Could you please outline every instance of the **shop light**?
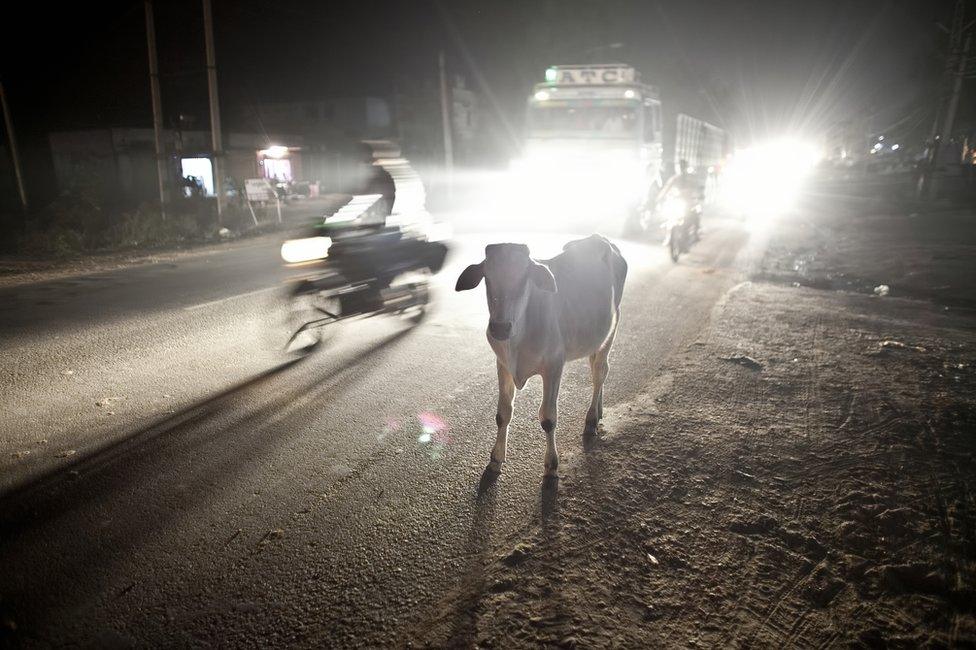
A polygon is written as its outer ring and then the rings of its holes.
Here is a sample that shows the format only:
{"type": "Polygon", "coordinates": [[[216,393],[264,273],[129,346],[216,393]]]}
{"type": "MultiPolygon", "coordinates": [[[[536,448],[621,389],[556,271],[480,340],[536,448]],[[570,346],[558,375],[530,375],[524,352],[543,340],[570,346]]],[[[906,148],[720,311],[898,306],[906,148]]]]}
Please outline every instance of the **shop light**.
{"type": "Polygon", "coordinates": [[[278,159],[282,158],[288,154],[288,147],[280,145],[272,145],[265,149],[258,152],[264,156],[264,157],[278,159]]]}

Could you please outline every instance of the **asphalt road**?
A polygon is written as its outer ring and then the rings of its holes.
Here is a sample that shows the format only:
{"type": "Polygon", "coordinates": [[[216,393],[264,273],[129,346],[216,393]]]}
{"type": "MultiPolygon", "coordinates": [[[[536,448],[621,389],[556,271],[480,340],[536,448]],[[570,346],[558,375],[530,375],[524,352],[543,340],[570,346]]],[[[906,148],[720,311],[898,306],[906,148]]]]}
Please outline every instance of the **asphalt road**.
{"type": "MultiPolygon", "coordinates": [[[[328,348],[298,361],[280,353],[283,271],[271,240],[159,264],[0,290],[0,642],[27,645],[271,644],[391,646],[409,628],[420,628],[438,596],[491,561],[497,545],[540,516],[559,494],[540,490],[545,442],[537,418],[542,383],[535,377],[518,396],[505,469],[496,485],[479,497],[479,481],[493,441],[496,392],[494,360],[483,334],[487,319],[482,290],[457,294],[450,289],[462,266],[480,260],[485,242],[527,241],[537,257],[557,250],[571,235],[470,232],[456,237],[448,268],[437,278],[433,312],[419,327],[388,317],[345,323],[328,348]]],[[[679,265],[672,265],[660,247],[623,243],[630,270],[605,399],[609,408],[625,408],[673,353],[693,343],[717,300],[737,282],[748,237],[736,223],[709,223],[705,239],[679,265]]],[[[580,438],[589,397],[588,368],[579,361],[563,376],[558,437],[563,468],[582,457],[580,438]]]]}

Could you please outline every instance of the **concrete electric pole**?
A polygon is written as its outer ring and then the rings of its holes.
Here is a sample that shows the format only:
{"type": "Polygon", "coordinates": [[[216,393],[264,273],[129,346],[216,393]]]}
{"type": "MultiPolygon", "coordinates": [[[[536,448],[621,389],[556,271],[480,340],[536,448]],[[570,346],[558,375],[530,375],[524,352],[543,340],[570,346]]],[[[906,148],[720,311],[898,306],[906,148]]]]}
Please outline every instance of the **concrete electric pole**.
{"type": "Polygon", "coordinates": [[[223,154],[215,55],[213,32],[213,22],[211,0],[202,0],[205,26],[206,60],[210,105],[214,185],[217,203],[218,224],[222,221],[224,197],[223,192],[223,169],[222,158],[223,154]]]}
{"type": "Polygon", "coordinates": [[[166,183],[166,157],[163,139],[162,126],[162,111],[160,95],[159,77],[153,11],[153,6],[151,0],[145,0],[145,13],[149,66],[155,147],[160,203],[161,219],[166,220],[166,198],[167,194],[166,183]]]}
{"type": "Polygon", "coordinates": [[[942,141],[945,142],[952,134],[962,88],[962,84],[963,80],[966,75],[968,56],[972,39],[971,35],[967,35],[962,49],[955,54],[957,60],[954,71],[953,88],[948,107],[942,131],[942,141]]]}
{"type": "Polygon", "coordinates": [[[14,169],[16,182],[23,211],[26,213],[28,206],[27,198],[16,140],[14,132],[12,119],[2,82],[0,82],[0,102],[2,106],[4,121],[14,169]]]}
{"type": "Polygon", "coordinates": [[[937,167],[941,149],[951,137],[962,89],[962,83],[967,74],[968,60],[971,42],[971,29],[974,23],[965,24],[965,0],[956,0],[951,27],[945,30],[949,33],[948,53],[943,82],[943,90],[940,95],[932,128],[928,155],[917,188],[918,197],[923,198],[931,194],[934,183],[934,174],[937,167]]]}

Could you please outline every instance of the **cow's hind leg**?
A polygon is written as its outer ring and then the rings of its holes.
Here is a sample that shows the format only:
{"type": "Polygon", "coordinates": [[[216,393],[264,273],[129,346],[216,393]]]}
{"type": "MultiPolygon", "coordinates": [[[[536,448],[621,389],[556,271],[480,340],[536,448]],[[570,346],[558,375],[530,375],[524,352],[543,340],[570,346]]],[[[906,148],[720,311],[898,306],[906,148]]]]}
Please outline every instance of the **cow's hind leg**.
{"type": "Polygon", "coordinates": [[[487,469],[491,472],[499,473],[506,457],[508,427],[512,417],[515,392],[515,385],[512,376],[501,363],[496,361],[498,375],[499,395],[496,416],[497,433],[496,441],[490,456],[490,461],[487,469]]]}
{"type": "Polygon", "coordinates": [[[596,435],[598,423],[603,418],[603,387],[609,371],[609,356],[615,333],[615,329],[604,344],[598,351],[589,357],[593,387],[592,400],[586,416],[584,432],[584,436],[596,435]]]}
{"type": "Polygon", "coordinates": [[[541,425],[546,434],[545,475],[549,477],[556,477],[559,462],[555,439],[555,431],[557,420],[557,404],[563,364],[559,363],[551,365],[543,374],[543,398],[540,410],[540,419],[541,425]]]}

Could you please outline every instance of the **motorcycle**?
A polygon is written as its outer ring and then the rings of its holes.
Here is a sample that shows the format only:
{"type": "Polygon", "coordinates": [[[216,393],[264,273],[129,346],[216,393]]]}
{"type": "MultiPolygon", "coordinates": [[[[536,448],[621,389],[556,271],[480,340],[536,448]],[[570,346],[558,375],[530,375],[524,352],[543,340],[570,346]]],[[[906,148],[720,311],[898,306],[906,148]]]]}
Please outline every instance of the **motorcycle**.
{"type": "Polygon", "coordinates": [[[428,277],[441,269],[448,251],[448,247],[433,234],[434,230],[408,229],[380,224],[330,224],[327,219],[305,237],[287,241],[282,245],[281,256],[288,266],[310,269],[311,273],[293,282],[288,292],[291,334],[285,345],[287,351],[308,352],[322,344],[326,327],[347,319],[385,314],[404,316],[416,324],[424,318],[429,300],[428,277]]]}
{"type": "Polygon", "coordinates": [[[692,244],[699,239],[699,226],[702,209],[700,202],[690,202],[677,191],[673,191],[661,201],[658,207],[658,211],[662,220],[661,226],[664,230],[664,243],[673,262],[677,262],[680,255],[687,252],[692,244]]]}

